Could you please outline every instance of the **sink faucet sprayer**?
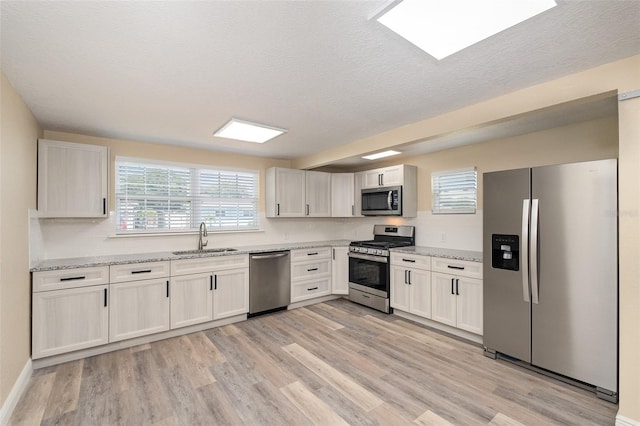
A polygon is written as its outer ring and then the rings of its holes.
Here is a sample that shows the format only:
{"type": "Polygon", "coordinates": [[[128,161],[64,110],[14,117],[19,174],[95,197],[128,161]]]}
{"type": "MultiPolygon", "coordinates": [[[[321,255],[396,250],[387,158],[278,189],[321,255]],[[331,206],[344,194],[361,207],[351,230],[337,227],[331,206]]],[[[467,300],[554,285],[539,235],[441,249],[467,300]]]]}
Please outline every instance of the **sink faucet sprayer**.
{"type": "Polygon", "coordinates": [[[201,250],[208,245],[208,241],[203,242],[202,239],[204,235],[205,238],[208,234],[207,235],[207,230],[205,222],[201,222],[199,229],[198,250],[201,250]]]}

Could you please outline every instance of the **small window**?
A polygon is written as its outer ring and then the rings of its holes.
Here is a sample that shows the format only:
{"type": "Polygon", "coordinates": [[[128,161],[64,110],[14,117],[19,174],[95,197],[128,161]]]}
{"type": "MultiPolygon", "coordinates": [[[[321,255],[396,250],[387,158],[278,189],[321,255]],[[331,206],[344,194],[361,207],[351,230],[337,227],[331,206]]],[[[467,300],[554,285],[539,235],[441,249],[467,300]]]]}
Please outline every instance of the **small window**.
{"type": "Polygon", "coordinates": [[[197,230],[200,223],[205,222],[210,230],[230,231],[253,230],[258,229],[258,170],[224,170],[189,164],[156,162],[140,159],[116,158],[116,233],[179,232],[197,230]]]}
{"type": "Polygon", "coordinates": [[[461,169],[451,170],[432,173],[432,198],[433,202],[432,211],[435,214],[456,214],[475,213],[477,206],[477,176],[476,167],[461,169]]]}

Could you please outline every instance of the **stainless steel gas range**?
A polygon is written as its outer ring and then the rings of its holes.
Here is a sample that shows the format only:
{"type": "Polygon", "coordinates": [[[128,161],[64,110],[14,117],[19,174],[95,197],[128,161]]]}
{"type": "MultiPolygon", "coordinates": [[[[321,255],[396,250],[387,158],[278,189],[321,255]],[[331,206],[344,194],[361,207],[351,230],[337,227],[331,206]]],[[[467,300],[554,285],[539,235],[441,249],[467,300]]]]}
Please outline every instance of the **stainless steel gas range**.
{"type": "Polygon", "coordinates": [[[374,225],[374,239],[366,241],[356,241],[351,243],[349,249],[349,300],[387,313],[391,312],[389,300],[390,290],[390,248],[415,245],[415,227],[409,226],[374,225]]]}

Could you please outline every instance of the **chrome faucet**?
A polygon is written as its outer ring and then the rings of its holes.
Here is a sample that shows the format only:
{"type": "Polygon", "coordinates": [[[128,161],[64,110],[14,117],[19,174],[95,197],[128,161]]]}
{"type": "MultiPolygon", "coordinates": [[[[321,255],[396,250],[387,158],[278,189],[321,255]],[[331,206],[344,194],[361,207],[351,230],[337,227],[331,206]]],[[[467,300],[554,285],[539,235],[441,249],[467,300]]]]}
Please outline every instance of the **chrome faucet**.
{"type": "Polygon", "coordinates": [[[203,250],[203,248],[207,246],[208,242],[208,241],[203,242],[202,239],[204,235],[205,238],[208,234],[207,235],[207,230],[205,222],[201,222],[199,229],[198,250],[203,250]]]}

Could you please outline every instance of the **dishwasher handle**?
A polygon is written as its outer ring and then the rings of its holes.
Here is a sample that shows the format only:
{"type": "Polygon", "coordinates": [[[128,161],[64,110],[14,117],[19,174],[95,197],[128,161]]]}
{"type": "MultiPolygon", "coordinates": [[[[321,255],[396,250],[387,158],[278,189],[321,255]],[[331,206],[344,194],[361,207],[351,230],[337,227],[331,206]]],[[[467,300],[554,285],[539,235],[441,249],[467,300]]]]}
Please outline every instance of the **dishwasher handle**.
{"type": "Polygon", "coordinates": [[[280,252],[280,253],[264,255],[252,255],[250,256],[251,260],[257,260],[270,259],[282,257],[286,256],[290,253],[286,252],[280,252]]]}

